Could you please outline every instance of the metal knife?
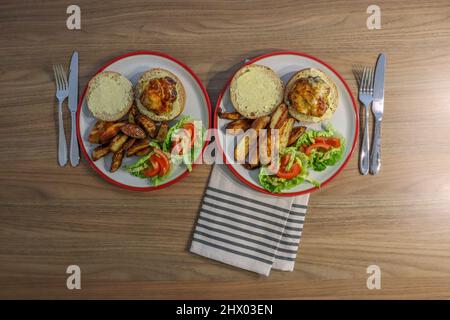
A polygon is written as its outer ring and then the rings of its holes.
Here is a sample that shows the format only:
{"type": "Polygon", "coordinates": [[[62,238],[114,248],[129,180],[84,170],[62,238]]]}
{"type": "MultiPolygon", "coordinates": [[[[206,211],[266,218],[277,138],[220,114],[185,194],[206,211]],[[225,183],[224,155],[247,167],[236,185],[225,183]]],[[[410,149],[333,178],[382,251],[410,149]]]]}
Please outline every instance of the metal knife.
{"type": "Polygon", "coordinates": [[[79,52],[75,51],[72,56],[70,65],[69,82],[69,92],[68,105],[71,115],[71,128],[70,151],[70,161],[73,168],[79,164],[79,149],[76,131],[76,115],[78,104],[78,53],[79,52]]]}
{"type": "Polygon", "coordinates": [[[375,69],[374,86],[372,109],[375,121],[374,128],[374,132],[372,142],[372,148],[370,158],[370,173],[374,175],[378,174],[381,166],[381,124],[383,115],[384,107],[384,86],[385,70],[386,58],[384,53],[381,53],[378,58],[375,69]]]}

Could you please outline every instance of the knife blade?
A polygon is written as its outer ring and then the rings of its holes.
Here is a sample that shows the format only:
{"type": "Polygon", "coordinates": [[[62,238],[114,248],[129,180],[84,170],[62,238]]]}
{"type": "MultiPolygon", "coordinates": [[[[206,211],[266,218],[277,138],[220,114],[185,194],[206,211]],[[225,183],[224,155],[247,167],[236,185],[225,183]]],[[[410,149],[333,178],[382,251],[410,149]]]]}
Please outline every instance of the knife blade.
{"type": "Polygon", "coordinates": [[[70,65],[69,82],[69,94],[68,103],[69,109],[72,113],[77,111],[78,99],[78,53],[79,52],[75,51],[72,56],[70,65]]]}
{"type": "Polygon", "coordinates": [[[375,70],[373,99],[372,106],[372,111],[375,120],[373,137],[372,142],[372,149],[370,157],[370,173],[374,175],[378,174],[381,167],[381,124],[383,116],[384,108],[384,85],[385,69],[386,59],[385,54],[381,53],[378,58],[375,70]]]}
{"type": "Polygon", "coordinates": [[[71,113],[71,122],[72,126],[71,131],[70,157],[70,161],[73,168],[79,164],[79,151],[77,138],[76,131],[76,115],[78,104],[78,53],[79,52],[75,51],[72,56],[70,65],[69,82],[69,89],[68,106],[71,113]]]}
{"type": "Polygon", "coordinates": [[[384,84],[385,64],[386,58],[384,53],[381,53],[378,58],[376,65],[375,71],[374,86],[374,90],[373,94],[374,100],[384,100],[384,84]]]}

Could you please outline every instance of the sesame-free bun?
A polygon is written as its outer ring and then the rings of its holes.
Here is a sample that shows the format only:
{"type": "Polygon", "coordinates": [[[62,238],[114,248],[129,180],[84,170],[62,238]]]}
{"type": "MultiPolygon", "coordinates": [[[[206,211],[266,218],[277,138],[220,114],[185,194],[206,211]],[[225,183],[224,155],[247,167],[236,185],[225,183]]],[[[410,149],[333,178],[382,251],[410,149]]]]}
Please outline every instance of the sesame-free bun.
{"type": "Polygon", "coordinates": [[[182,113],[185,107],[186,95],[184,87],[182,83],[176,75],[169,71],[161,68],[154,68],[143,73],[139,79],[135,86],[135,102],[138,109],[141,113],[147,116],[151,119],[155,121],[167,121],[171,120],[175,118],[182,113]],[[143,91],[150,80],[157,78],[163,78],[168,77],[176,81],[176,91],[177,95],[176,99],[173,103],[170,111],[166,113],[162,113],[158,114],[153,111],[148,109],[141,103],[140,98],[143,91]]]}
{"type": "Polygon", "coordinates": [[[315,123],[330,119],[335,111],[338,105],[338,91],[335,83],[323,72],[317,69],[313,68],[310,68],[301,70],[292,76],[288,83],[287,82],[284,98],[285,103],[288,107],[289,112],[292,117],[299,121],[306,122],[315,123]],[[297,80],[303,78],[307,78],[309,77],[318,77],[322,80],[329,86],[330,90],[327,103],[328,107],[325,113],[320,117],[308,115],[298,112],[291,104],[289,100],[289,95],[295,86],[297,80]]]}
{"type": "Polygon", "coordinates": [[[271,114],[275,109],[283,100],[284,85],[280,78],[273,70],[268,67],[256,64],[253,64],[242,67],[234,76],[230,84],[230,93],[231,101],[235,109],[246,118],[253,119],[271,114]]]}
{"type": "Polygon", "coordinates": [[[132,105],[133,101],[133,94],[132,85],[130,81],[119,73],[110,71],[104,71],[97,74],[89,81],[86,98],[88,108],[97,119],[105,121],[115,121],[120,119],[128,112],[132,105]]]}

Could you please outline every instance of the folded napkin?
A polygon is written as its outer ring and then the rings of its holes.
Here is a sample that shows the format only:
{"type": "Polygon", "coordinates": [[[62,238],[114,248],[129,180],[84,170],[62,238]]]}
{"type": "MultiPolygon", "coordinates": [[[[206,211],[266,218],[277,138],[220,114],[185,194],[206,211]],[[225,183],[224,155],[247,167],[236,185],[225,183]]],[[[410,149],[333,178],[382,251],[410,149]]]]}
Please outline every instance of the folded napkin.
{"type": "Polygon", "coordinates": [[[272,268],[285,271],[293,271],[300,240],[308,202],[309,194],[295,197],[276,197],[264,194],[250,188],[235,178],[226,166],[222,164],[216,164],[213,168],[207,189],[202,202],[199,217],[195,229],[190,250],[191,252],[231,265],[268,276],[272,268]]]}

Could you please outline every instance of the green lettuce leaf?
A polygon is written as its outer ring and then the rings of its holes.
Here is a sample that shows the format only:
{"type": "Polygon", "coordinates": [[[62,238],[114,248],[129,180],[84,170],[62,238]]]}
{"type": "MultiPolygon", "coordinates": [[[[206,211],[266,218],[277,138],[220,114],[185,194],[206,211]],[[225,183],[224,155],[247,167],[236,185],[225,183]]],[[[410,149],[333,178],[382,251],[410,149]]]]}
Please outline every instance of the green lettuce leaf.
{"type": "Polygon", "coordinates": [[[150,165],[148,160],[154,153],[155,152],[151,152],[147,155],[142,157],[137,161],[135,163],[128,166],[124,166],[125,170],[132,175],[142,178],[146,178],[147,177],[143,175],[143,173],[150,165]]]}
{"type": "Polygon", "coordinates": [[[191,149],[191,152],[183,155],[172,155],[171,158],[172,163],[176,165],[183,163],[185,164],[189,172],[192,171],[192,164],[197,158],[200,154],[205,140],[206,131],[203,127],[201,122],[197,120],[193,120],[190,116],[184,116],[173,126],[169,130],[166,137],[165,141],[163,143],[163,151],[167,152],[171,152],[172,141],[173,135],[187,123],[193,122],[195,129],[194,148],[191,149]]]}
{"type": "Polygon", "coordinates": [[[271,174],[271,173],[268,167],[261,167],[259,174],[259,181],[261,185],[267,190],[274,193],[278,193],[284,190],[290,189],[306,181],[310,181],[307,179],[308,173],[308,160],[303,153],[300,153],[295,150],[295,148],[286,148],[282,154],[291,153],[291,157],[300,163],[302,168],[300,174],[292,179],[288,179],[280,178],[275,175],[271,174]]]}
{"type": "MultiPolygon", "coordinates": [[[[124,167],[127,171],[129,173],[134,176],[144,179],[149,179],[155,186],[166,180],[170,175],[172,171],[173,167],[171,164],[169,171],[162,177],[157,176],[153,177],[148,177],[144,175],[144,172],[150,167],[149,158],[156,153],[152,151],[147,155],[142,157],[133,164],[124,167]]],[[[159,145],[151,141],[150,145],[154,147],[159,147],[159,145]]]]}
{"type": "Polygon", "coordinates": [[[191,149],[191,160],[189,165],[187,164],[189,172],[192,170],[192,165],[200,155],[202,151],[206,138],[206,130],[203,126],[201,121],[194,121],[195,133],[194,148],[191,149]]]}
{"type": "Polygon", "coordinates": [[[300,150],[300,147],[304,145],[308,146],[314,143],[316,137],[337,137],[341,140],[341,144],[339,148],[332,148],[326,151],[312,150],[309,156],[307,156],[308,160],[308,166],[312,168],[315,171],[321,171],[325,170],[327,166],[332,166],[342,159],[345,149],[345,139],[338,133],[334,129],[330,124],[324,125],[325,130],[321,131],[311,130],[306,131],[302,136],[300,136],[296,143],[296,147],[300,150]]]}
{"type": "Polygon", "coordinates": [[[166,152],[170,152],[171,151],[172,139],[173,134],[185,124],[191,122],[191,117],[189,116],[183,116],[179,121],[168,130],[167,134],[162,146],[163,148],[162,150],[166,152]]]}

